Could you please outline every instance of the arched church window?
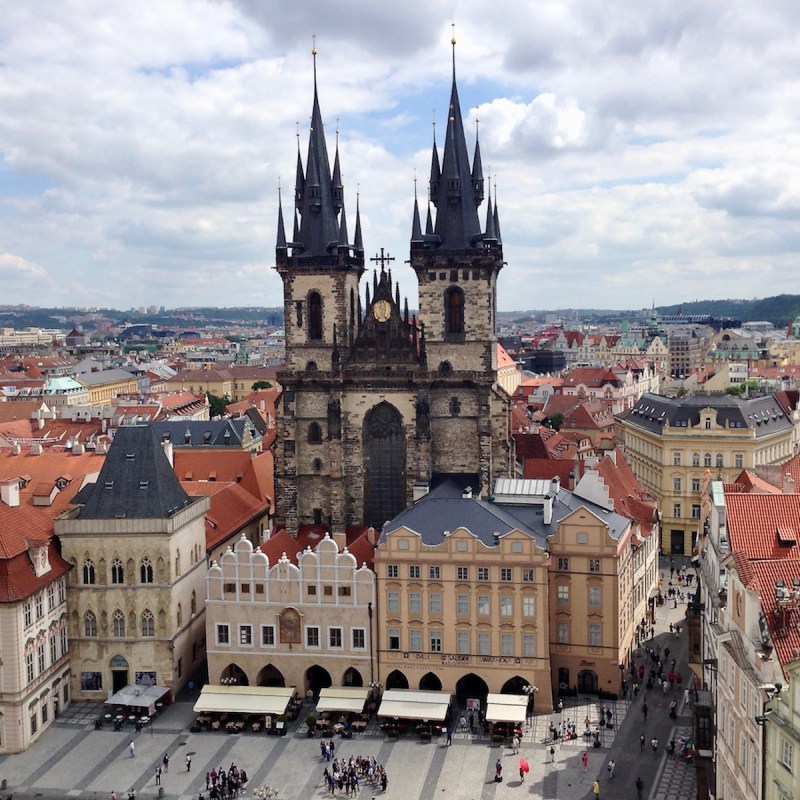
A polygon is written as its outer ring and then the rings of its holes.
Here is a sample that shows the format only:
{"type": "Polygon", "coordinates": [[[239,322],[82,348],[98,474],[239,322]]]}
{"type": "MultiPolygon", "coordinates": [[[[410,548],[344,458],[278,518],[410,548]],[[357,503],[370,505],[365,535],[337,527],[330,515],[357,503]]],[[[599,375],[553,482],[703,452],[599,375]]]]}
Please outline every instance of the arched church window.
{"type": "Polygon", "coordinates": [[[149,557],[142,558],[140,565],[140,583],[153,583],[153,567],[149,557]]]}
{"type": "Polygon", "coordinates": [[[462,334],[464,331],[464,295],[462,290],[458,287],[450,287],[445,294],[445,332],[448,334],[462,334]]]}
{"type": "Polygon", "coordinates": [[[452,367],[449,361],[444,361],[440,363],[438,369],[439,373],[444,375],[448,374],[452,371],[452,367]]]}
{"type": "Polygon", "coordinates": [[[314,421],[309,424],[308,431],[308,442],[312,444],[317,444],[322,442],[322,429],[318,422],[314,421]]]}
{"type": "Polygon", "coordinates": [[[118,609],[114,611],[112,618],[112,633],[114,637],[121,638],[125,636],[125,616],[121,610],[118,609]]]}
{"type": "Polygon", "coordinates": [[[309,293],[308,300],[308,335],[310,340],[318,340],[322,339],[322,302],[320,294],[316,291],[309,293]]]}
{"type": "Polygon", "coordinates": [[[86,559],[83,563],[83,583],[86,585],[91,585],[95,584],[95,570],[94,565],[91,559],[86,559]]]}
{"type": "Polygon", "coordinates": [[[95,614],[91,611],[87,611],[84,617],[84,631],[86,637],[97,637],[97,622],[95,614]]]}
{"type": "Polygon", "coordinates": [[[111,570],[112,584],[124,584],[124,568],[121,559],[117,558],[114,558],[111,565],[111,570]]]}
{"type": "Polygon", "coordinates": [[[148,608],[141,614],[141,635],[144,637],[151,637],[155,636],[155,621],[153,613],[148,608]]]}

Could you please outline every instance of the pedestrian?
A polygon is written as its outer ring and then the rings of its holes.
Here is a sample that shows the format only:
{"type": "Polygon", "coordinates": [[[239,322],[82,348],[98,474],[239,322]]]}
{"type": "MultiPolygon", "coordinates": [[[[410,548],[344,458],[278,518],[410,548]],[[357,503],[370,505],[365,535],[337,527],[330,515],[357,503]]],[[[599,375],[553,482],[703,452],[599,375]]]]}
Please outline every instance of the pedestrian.
{"type": "Polygon", "coordinates": [[[615,761],[612,759],[608,762],[607,769],[609,775],[609,779],[613,779],[615,767],[615,761]]]}
{"type": "Polygon", "coordinates": [[[155,769],[155,785],[160,787],[161,783],[161,779],[162,769],[160,765],[157,765],[155,769]]]}
{"type": "Polygon", "coordinates": [[[512,750],[513,754],[518,754],[519,750],[520,742],[520,738],[516,733],[512,739],[512,750]]]}
{"type": "Polygon", "coordinates": [[[584,751],[582,755],[582,760],[583,772],[586,772],[588,768],[588,751],[584,751]]]}
{"type": "Polygon", "coordinates": [[[448,726],[447,731],[446,745],[449,746],[452,744],[452,729],[448,726]]]}
{"type": "Polygon", "coordinates": [[[551,745],[550,750],[551,759],[551,763],[554,763],[555,759],[555,749],[554,745],[551,745]]]}
{"type": "Polygon", "coordinates": [[[659,743],[659,741],[657,737],[653,737],[651,740],[651,745],[654,757],[655,756],[656,756],[658,751],[659,743]]]}
{"type": "Polygon", "coordinates": [[[600,792],[600,787],[599,780],[595,779],[592,786],[592,790],[595,798],[595,800],[599,800],[600,792]]]}
{"type": "Polygon", "coordinates": [[[648,711],[648,707],[646,701],[643,705],[642,709],[644,720],[646,721],[648,711]]]}
{"type": "Polygon", "coordinates": [[[168,753],[165,753],[162,760],[163,767],[163,771],[168,774],[169,768],[169,757],[168,753]]]}
{"type": "Polygon", "coordinates": [[[113,789],[110,793],[109,798],[109,800],[117,800],[117,796],[115,791],[113,789]]]}
{"type": "Polygon", "coordinates": [[[642,732],[639,737],[640,743],[640,752],[644,751],[645,745],[645,736],[644,732],[642,732]]]}
{"type": "Polygon", "coordinates": [[[520,764],[519,771],[520,781],[522,782],[524,781],[524,777],[525,771],[522,765],[523,764],[520,764]]]}
{"type": "Polygon", "coordinates": [[[495,777],[495,782],[499,783],[502,782],[502,764],[499,758],[498,758],[495,766],[496,770],[495,777]]]}
{"type": "Polygon", "coordinates": [[[690,702],[690,693],[688,688],[686,688],[685,690],[684,688],[683,698],[684,706],[689,706],[690,702]]]}
{"type": "Polygon", "coordinates": [[[187,754],[185,758],[186,764],[187,772],[190,771],[191,765],[191,755],[187,754]]]}
{"type": "Polygon", "coordinates": [[[557,706],[557,710],[559,714],[560,713],[563,712],[564,704],[563,705],[563,700],[559,699],[557,706]]]}
{"type": "Polygon", "coordinates": [[[131,738],[129,745],[129,753],[131,758],[135,758],[135,744],[133,740],[131,738]]]}
{"type": "Polygon", "coordinates": [[[638,776],[635,784],[637,791],[637,800],[642,800],[642,795],[644,784],[640,776],[638,776]]]}

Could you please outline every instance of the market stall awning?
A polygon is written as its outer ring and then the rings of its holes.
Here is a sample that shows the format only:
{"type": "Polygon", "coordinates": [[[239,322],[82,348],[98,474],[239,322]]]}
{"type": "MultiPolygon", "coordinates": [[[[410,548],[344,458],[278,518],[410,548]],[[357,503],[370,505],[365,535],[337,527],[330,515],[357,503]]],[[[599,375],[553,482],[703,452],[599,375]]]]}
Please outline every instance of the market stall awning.
{"type": "Polygon", "coordinates": [[[204,685],[201,694],[194,706],[194,712],[262,714],[279,715],[285,712],[295,692],[295,687],[269,687],[204,685]]]}
{"type": "Polygon", "coordinates": [[[491,722],[515,722],[520,723],[525,722],[529,697],[525,695],[503,694],[490,694],[487,698],[487,707],[485,719],[491,722]]]}
{"type": "Polygon", "coordinates": [[[384,692],[377,716],[386,717],[440,722],[445,720],[451,699],[451,694],[441,691],[428,691],[397,689],[391,689],[384,692]]]}
{"type": "Polygon", "coordinates": [[[167,687],[152,685],[148,686],[132,685],[126,685],[124,688],[110,696],[105,702],[107,704],[141,708],[147,708],[151,714],[154,709],[155,703],[171,690],[167,687]]]}
{"type": "Polygon", "coordinates": [[[358,713],[362,712],[369,696],[370,691],[368,687],[330,687],[322,689],[316,707],[317,712],[328,711],[333,711],[358,713]]]}

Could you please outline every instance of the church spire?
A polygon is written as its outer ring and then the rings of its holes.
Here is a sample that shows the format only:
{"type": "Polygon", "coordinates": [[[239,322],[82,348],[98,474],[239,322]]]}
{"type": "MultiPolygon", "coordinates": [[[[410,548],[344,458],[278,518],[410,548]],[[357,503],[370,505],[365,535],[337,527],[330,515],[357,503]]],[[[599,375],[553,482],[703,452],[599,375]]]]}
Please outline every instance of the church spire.
{"type": "Polygon", "coordinates": [[[456,79],[455,64],[455,36],[451,41],[453,48],[453,69],[451,95],[448,112],[448,120],[440,175],[437,175],[438,157],[435,142],[432,161],[431,184],[431,200],[436,208],[435,234],[439,237],[441,248],[451,250],[473,249],[481,237],[477,208],[481,198],[477,197],[473,177],[479,178],[482,192],[482,172],[479,160],[475,174],[470,168],[456,79]]]}
{"type": "Polygon", "coordinates": [[[358,255],[363,255],[364,248],[363,247],[363,242],[361,226],[360,209],[360,192],[357,193],[356,218],[354,247],[358,255]]]}
{"type": "Polygon", "coordinates": [[[475,195],[476,205],[480,205],[484,198],[484,181],[482,169],[482,164],[479,141],[479,120],[476,118],[475,128],[476,134],[476,138],[472,169],[472,178],[473,190],[475,195]]]}
{"type": "Polygon", "coordinates": [[[489,195],[487,203],[486,225],[485,230],[485,241],[489,241],[491,240],[496,241],[497,238],[495,230],[495,222],[492,204],[491,189],[491,181],[490,179],[489,188],[489,195]]]}
{"type": "Polygon", "coordinates": [[[412,229],[411,242],[422,241],[422,234],[418,201],[417,192],[417,183],[415,175],[414,184],[414,206],[412,224],[412,229]]]}
{"type": "Polygon", "coordinates": [[[276,249],[286,251],[287,249],[287,245],[284,222],[282,207],[281,189],[279,183],[278,192],[279,199],[278,220],[278,229],[277,234],[276,249]]]}

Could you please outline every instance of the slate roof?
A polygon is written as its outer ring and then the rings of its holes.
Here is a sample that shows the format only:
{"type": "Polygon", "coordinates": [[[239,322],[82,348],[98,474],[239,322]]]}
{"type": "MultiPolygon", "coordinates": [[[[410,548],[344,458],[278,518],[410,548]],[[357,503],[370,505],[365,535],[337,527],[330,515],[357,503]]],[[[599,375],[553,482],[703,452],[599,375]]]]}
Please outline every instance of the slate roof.
{"type": "Polygon", "coordinates": [[[548,524],[544,523],[543,507],[539,505],[518,505],[495,503],[475,497],[465,499],[457,482],[448,479],[416,503],[402,512],[383,528],[379,543],[384,542],[389,535],[403,527],[416,532],[426,546],[436,546],[445,541],[445,532],[463,528],[467,529],[487,547],[497,546],[495,534],[502,536],[516,529],[532,538],[544,549],[548,538],[557,532],[561,520],[582,507],[604,520],[608,526],[609,535],[617,540],[629,525],[628,520],[593,503],[582,499],[565,489],[561,489],[553,502],[552,521],[548,524]]]}
{"type": "Polygon", "coordinates": [[[694,427],[700,424],[700,413],[705,407],[716,410],[718,424],[728,428],[753,429],[757,438],[792,429],[793,423],[777,399],[772,395],[748,399],[739,398],[729,395],[690,395],[680,398],[670,398],[645,392],[633,408],[618,415],[628,423],[654,433],[660,433],[667,423],[672,427],[694,427]]]}
{"type": "Polygon", "coordinates": [[[159,440],[171,441],[176,447],[187,446],[200,446],[217,447],[228,446],[241,447],[245,437],[245,431],[249,429],[255,433],[251,420],[245,417],[236,419],[223,419],[206,421],[194,420],[160,421],[151,423],[150,427],[159,440]]]}
{"type": "Polygon", "coordinates": [[[76,503],[83,506],[79,515],[81,519],[111,519],[123,517],[134,519],[162,519],[170,517],[190,504],[191,500],[174,473],[160,443],[149,426],[127,426],[118,428],[96,483],[87,487],[76,496],[76,503]]]}

